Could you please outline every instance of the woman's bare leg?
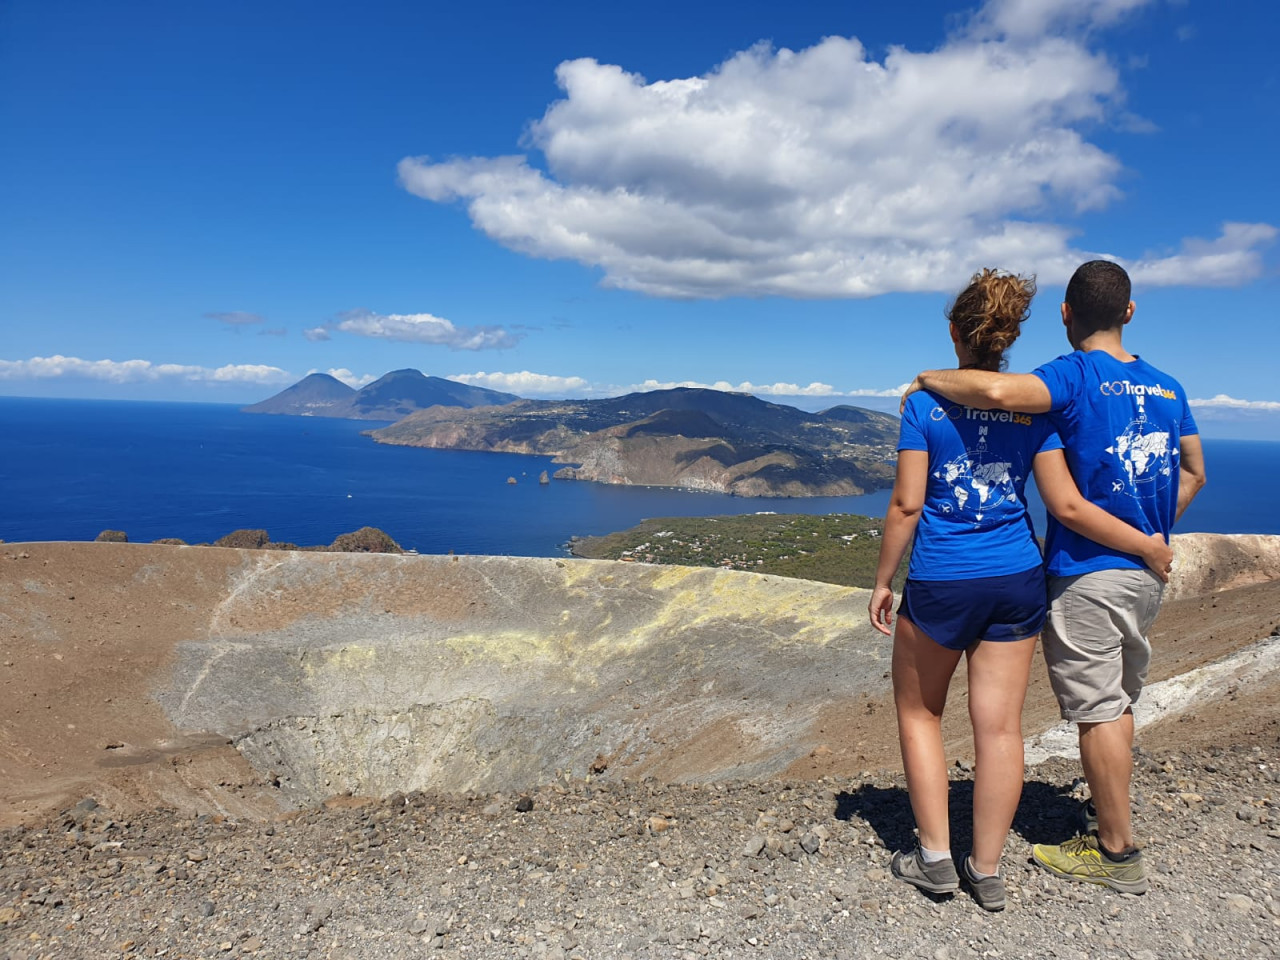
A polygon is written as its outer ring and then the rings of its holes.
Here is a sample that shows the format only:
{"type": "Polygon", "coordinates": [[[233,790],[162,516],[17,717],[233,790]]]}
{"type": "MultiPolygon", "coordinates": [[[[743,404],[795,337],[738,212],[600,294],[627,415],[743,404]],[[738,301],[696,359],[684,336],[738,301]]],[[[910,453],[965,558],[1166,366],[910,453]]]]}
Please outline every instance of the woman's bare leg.
{"type": "Polygon", "coordinates": [[[1018,641],[1000,642],[980,642],[968,650],[969,709],[975,740],[976,767],[973,806],[973,867],[981,873],[994,874],[998,869],[1001,853],[1022,792],[1024,777],[1024,763],[1021,715],[1037,636],[1018,641]]]}
{"type": "Polygon", "coordinates": [[[940,725],[950,680],[962,654],[938,645],[906,618],[899,615],[894,638],[892,674],[901,748],[911,804],[919,832],[920,845],[934,851],[950,850],[948,803],[949,786],[940,725]]]}

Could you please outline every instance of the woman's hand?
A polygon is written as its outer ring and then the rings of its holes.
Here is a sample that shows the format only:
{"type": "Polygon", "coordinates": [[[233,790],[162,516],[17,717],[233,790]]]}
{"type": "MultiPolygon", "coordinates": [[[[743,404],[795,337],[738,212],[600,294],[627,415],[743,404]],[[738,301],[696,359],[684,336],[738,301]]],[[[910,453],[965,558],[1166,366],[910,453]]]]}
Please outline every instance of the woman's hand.
{"type": "Polygon", "coordinates": [[[870,620],[873,626],[879,631],[887,636],[891,635],[891,628],[893,620],[893,590],[888,586],[878,586],[874,588],[868,609],[870,620]]]}
{"type": "Polygon", "coordinates": [[[1148,567],[1159,576],[1162,581],[1167,583],[1172,566],[1173,554],[1172,548],[1165,540],[1162,534],[1156,533],[1147,538],[1147,543],[1140,555],[1148,567]]]}

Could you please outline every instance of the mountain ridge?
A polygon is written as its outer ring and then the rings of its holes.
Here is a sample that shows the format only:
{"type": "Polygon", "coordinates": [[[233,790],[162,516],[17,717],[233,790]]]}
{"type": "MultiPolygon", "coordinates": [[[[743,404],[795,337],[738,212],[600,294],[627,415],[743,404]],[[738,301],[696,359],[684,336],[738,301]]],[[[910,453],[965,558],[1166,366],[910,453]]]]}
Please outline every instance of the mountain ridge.
{"type": "Polygon", "coordinates": [[[328,374],[313,373],[277,394],[262,401],[242,408],[247,413],[327,417],[349,419],[396,421],[416,411],[434,406],[469,407],[510,403],[519,399],[516,395],[474,386],[443,378],[425,375],[416,369],[407,368],[391,371],[357,391],[328,374]]]}
{"type": "Polygon", "coordinates": [[[368,432],[377,442],[435,448],[547,455],[565,465],[555,477],[618,484],[669,486],[747,496],[854,496],[892,484],[898,420],[886,414],[844,406],[834,415],[811,413],[744,394],[700,388],[671,388],[597,400],[519,401],[501,406],[464,409],[437,407],[418,411],[391,425],[368,432]]]}

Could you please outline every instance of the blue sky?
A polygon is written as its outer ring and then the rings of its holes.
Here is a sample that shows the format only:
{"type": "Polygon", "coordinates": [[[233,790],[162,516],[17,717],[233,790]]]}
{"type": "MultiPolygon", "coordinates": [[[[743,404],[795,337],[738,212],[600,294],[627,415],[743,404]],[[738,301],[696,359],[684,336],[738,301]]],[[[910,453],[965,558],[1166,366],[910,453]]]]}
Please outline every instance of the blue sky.
{"type": "Polygon", "coordinates": [[[884,407],[918,369],[953,364],[942,309],[973,271],[987,265],[1038,275],[1041,291],[1010,365],[1023,371],[1066,350],[1056,308],[1073,265],[1096,254],[1119,258],[1133,272],[1138,309],[1127,344],[1183,381],[1206,435],[1280,438],[1278,276],[1280,71],[1271,45],[1280,16],[1263,0],[995,0],[982,4],[763,3],[525,4],[134,2],[115,4],[6,0],[0,8],[0,394],[242,402],[258,400],[316,369],[359,383],[403,366],[534,397],[597,396],[681,383],[725,386],[814,409],[845,402],[884,407]]]}

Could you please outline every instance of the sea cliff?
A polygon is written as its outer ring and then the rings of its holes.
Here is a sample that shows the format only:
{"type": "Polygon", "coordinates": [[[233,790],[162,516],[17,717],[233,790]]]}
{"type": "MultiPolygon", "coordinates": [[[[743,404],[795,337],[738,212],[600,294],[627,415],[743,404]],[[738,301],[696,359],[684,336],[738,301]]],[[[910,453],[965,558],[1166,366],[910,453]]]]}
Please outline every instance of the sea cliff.
{"type": "Polygon", "coordinates": [[[556,478],[619,484],[670,486],[747,496],[784,497],[857,495],[891,484],[897,420],[884,414],[844,406],[814,414],[744,395],[709,390],[677,389],[634,394],[608,400],[556,401],[521,401],[503,406],[463,409],[435,407],[412,414],[395,424],[369,433],[377,442],[427,447],[547,455],[566,466],[555,473],[556,478]]]}

